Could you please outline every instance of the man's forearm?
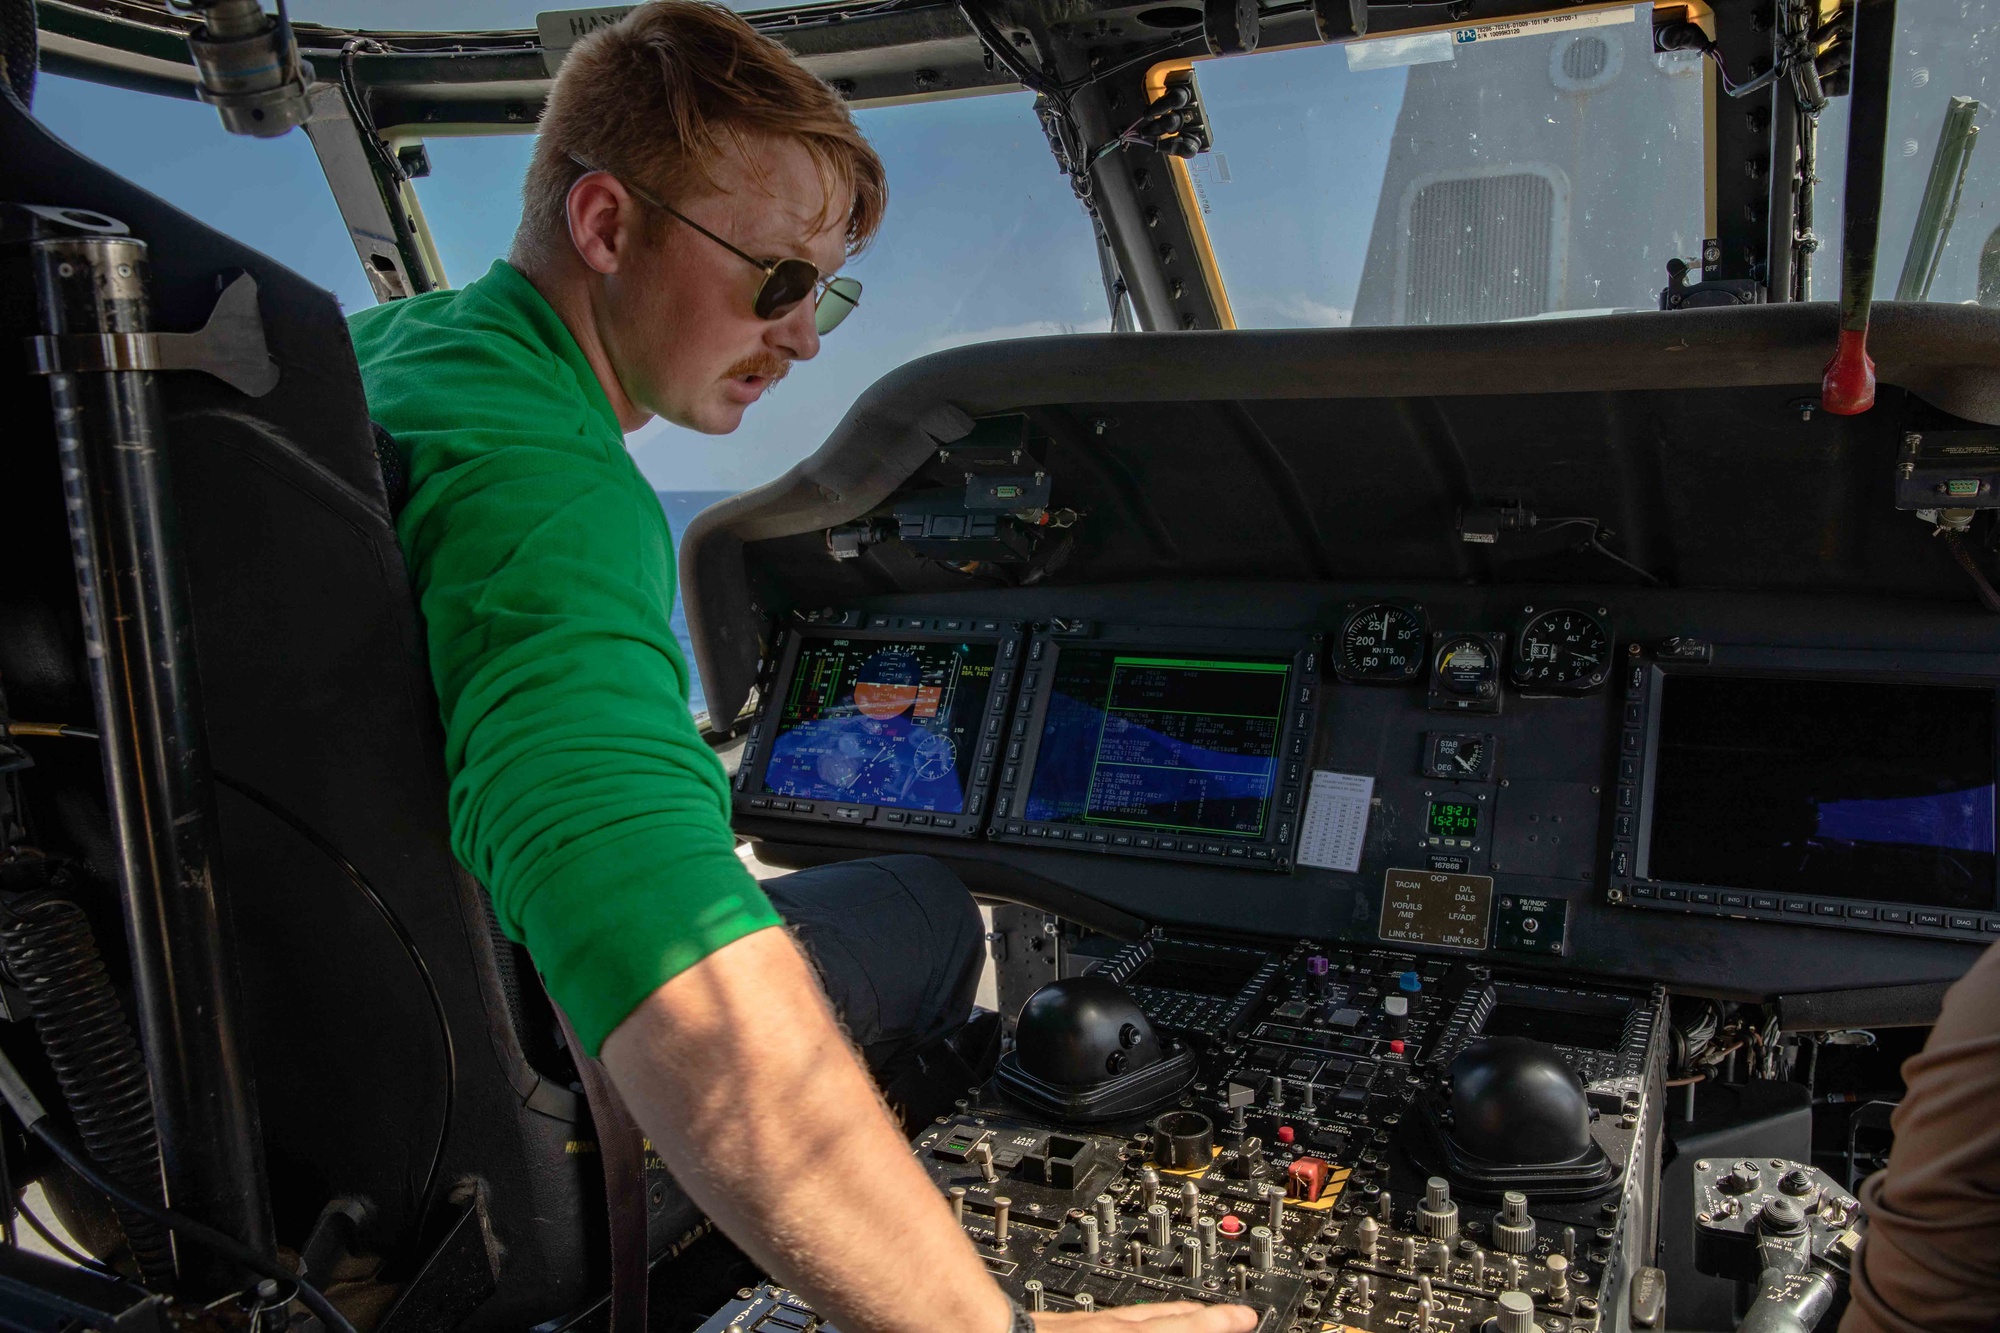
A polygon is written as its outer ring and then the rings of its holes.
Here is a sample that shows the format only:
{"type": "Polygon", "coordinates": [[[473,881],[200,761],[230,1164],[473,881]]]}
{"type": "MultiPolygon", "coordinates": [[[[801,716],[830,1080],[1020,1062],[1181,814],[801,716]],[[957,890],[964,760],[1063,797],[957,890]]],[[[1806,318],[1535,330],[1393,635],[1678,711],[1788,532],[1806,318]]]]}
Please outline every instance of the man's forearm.
{"type": "Polygon", "coordinates": [[[641,1126],[682,1185],[738,1245],[851,1333],[917,1333],[922,1330],[1005,1333],[1008,1304],[887,1112],[867,1072],[836,1025],[812,970],[782,929],[769,929],[742,938],[662,986],[614,1031],[603,1046],[603,1059],[641,1126]]]}

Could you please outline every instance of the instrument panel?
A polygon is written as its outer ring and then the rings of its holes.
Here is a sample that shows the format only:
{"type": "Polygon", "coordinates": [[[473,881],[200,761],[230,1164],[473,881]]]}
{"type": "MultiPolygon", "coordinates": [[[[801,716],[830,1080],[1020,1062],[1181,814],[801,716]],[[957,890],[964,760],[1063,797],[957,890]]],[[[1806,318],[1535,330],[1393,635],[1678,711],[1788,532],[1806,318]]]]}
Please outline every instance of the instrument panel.
{"type": "MultiPolygon", "coordinates": [[[[786,628],[765,668],[750,760],[738,774],[737,811],[754,835],[775,793],[768,754],[819,646],[841,636],[912,645],[992,635],[993,669],[976,728],[960,727],[953,747],[976,747],[947,837],[982,845],[981,863],[1016,868],[1158,920],[1267,931],[1277,912],[1327,936],[1453,954],[1510,955],[1524,962],[1623,968],[1641,939],[1660,977],[1696,948],[1748,958],[1761,928],[1810,926],[1974,945],[2000,938],[1994,797],[2000,654],[1977,651],[1984,634],[1911,629],[1898,648],[1848,649],[1844,628],[1759,600],[1717,615],[1712,598],[1631,589],[1605,600],[1474,590],[1341,597],[1330,588],[1268,597],[1099,589],[983,593],[926,605],[926,614],[838,611],[786,628]],[[1646,933],[1644,912],[1715,917],[1714,925],[1646,933]],[[936,605],[977,605],[993,619],[938,613],[936,605]]],[[[852,815],[803,817],[875,833],[939,833],[887,800],[852,815]]],[[[871,706],[890,712],[928,697],[923,660],[901,663],[871,706]]],[[[1889,976],[1914,955],[1886,941],[1870,962],[1889,976]]],[[[1802,977],[1821,955],[1792,949],[1782,961],[1802,977]]]]}

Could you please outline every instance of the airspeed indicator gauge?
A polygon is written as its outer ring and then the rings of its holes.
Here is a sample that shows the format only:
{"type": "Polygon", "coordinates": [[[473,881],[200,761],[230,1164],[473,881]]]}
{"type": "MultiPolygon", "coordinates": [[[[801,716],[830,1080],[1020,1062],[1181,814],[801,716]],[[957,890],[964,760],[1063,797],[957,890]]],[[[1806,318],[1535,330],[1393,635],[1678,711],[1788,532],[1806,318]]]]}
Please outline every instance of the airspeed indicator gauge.
{"type": "Polygon", "coordinates": [[[1412,605],[1378,601],[1355,610],[1342,622],[1336,641],[1335,665],[1338,676],[1348,681],[1366,683],[1404,683],[1417,677],[1424,665],[1426,635],[1421,609],[1412,605]]]}
{"type": "Polygon", "coordinates": [[[1603,686],[1611,667],[1611,634],[1599,617],[1604,613],[1601,609],[1595,614],[1582,608],[1556,608],[1529,614],[1519,631],[1510,665],[1511,680],[1518,688],[1535,693],[1583,694],[1603,686]]]}

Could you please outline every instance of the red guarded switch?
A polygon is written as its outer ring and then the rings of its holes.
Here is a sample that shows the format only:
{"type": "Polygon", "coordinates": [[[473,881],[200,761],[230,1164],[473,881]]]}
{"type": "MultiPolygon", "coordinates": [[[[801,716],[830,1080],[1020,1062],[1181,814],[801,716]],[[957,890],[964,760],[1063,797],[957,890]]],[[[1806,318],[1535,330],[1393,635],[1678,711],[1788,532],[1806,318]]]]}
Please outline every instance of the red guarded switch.
{"type": "Polygon", "coordinates": [[[1292,1198],[1307,1202],[1319,1202],[1329,1181],[1331,1169],[1326,1161],[1315,1158],[1302,1158],[1291,1163],[1288,1169],[1288,1193],[1292,1198]]]}

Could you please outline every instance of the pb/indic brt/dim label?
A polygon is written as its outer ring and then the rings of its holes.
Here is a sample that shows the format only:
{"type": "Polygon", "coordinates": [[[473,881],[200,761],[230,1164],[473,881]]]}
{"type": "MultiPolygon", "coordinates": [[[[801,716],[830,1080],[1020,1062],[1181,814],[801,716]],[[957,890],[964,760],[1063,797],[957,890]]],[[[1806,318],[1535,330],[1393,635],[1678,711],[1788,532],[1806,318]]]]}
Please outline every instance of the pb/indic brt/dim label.
{"type": "Polygon", "coordinates": [[[1379,935],[1382,940],[1423,944],[1436,947],[1482,950],[1488,946],[1493,896],[1493,879],[1487,876],[1392,868],[1385,873],[1379,935]]]}

